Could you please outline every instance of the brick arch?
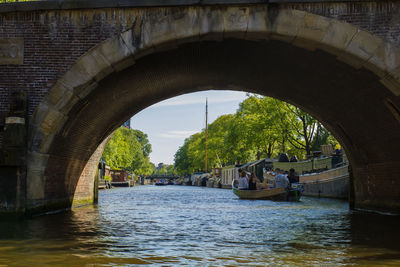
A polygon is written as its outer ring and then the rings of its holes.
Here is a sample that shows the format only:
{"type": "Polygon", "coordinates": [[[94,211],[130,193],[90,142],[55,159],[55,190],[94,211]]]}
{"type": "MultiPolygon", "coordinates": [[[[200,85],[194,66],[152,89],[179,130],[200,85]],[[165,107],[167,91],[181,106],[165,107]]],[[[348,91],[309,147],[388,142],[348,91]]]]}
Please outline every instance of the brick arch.
{"type": "MultiPolygon", "coordinates": [[[[254,6],[250,7],[233,7],[207,8],[190,7],[167,13],[163,9],[139,12],[131,29],[98,45],[79,58],[74,66],[58,80],[56,84],[52,87],[44,101],[38,106],[30,123],[30,133],[28,173],[28,210],[40,207],[51,209],[70,205],[73,198],[71,194],[68,199],[58,199],[45,193],[49,190],[48,171],[49,164],[55,167],[52,161],[55,141],[58,137],[71,134],[69,126],[74,118],[68,117],[72,110],[76,114],[85,110],[81,107],[81,111],[74,111],[78,105],[87,100],[87,96],[95,93],[101,83],[108,77],[135,65],[135,62],[149,55],[171,50],[188,43],[195,43],[203,41],[221,41],[233,38],[254,41],[277,41],[310,51],[322,50],[355,69],[366,69],[374,73],[390,93],[390,97],[384,99],[385,103],[394,116],[400,116],[394,99],[400,95],[400,82],[399,78],[400,62],[400,53],[397,47],[350,24],[301,11],[270,8],[263,6],[254,6]]],[[[327,126],[349,147],[346,130],[339,127],[331,127],[328,122],[327,126]]],[[[76,164],[69,160],[71,172],[80,173],[84,170],[90,172],[90,166],[84,163],[76,164]]],[[[97,143],[89,148],[91,157],[86,160],[95,163],[100,154],[96,149],[105,143],[97,143]]],[[[77,181],[66,183],[63,179],[58,186],[69,187],[68,192],[74,191],[77,181]]],[[[312,108],[305,106],[305,109],[316,115],[312,108]]],[[[121,122],[132,114],[124,114],[121,122]]],[[[70,175],[62,172],[58,176],[70,175]]],[[[363,175],[363,169],[356,175],[363,175]]],[[[85,200],[83,196],[77,203],[85,200]]],[[[149,100],[147,107],[154,100],[149,100]]],[[[113,129],[108,129],[108,135],[113,129]]],[[[355,161],[355,156],[349,155],[355,161]]],[[[378,206],[372,202],[371,206],[378,206]]],[[[104,135],[102,141],[108,136],[104,135]]],[[[190,90],[202,90],[199,88],[190,90]]]]}

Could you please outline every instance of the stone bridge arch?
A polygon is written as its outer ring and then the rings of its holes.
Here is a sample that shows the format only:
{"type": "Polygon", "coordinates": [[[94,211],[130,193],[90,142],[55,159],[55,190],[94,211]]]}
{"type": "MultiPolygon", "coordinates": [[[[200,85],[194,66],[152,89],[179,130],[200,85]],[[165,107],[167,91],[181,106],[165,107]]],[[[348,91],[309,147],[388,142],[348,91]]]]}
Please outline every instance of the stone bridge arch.
{"type": "Polygon", "coordinates": [[[353,167],[354,177],[354,206],[360,208],[400,211],[400,206],[395,197],[400,195],[399,162],[395,157],[400,148],[400,52],[396,46],[350,24],[301,11],[261,5],[244,7],[198,7],[139,9],[131,29],[98,45],[79,58],[75,65],[59,79],[36,109],[30,123],[26,210],[30,211],[47,210],[70,207],[72,203],[77,204],[93,200],[93,181],[90,176],[108,136],[133,114],[161,100],[184,93],[212,88],[246,90],[282,99],[302,107],[320,120],[332,131],[345,147],[353,167]],[[240,68],[250,68],[253,59],[256,66],[254,73],[244,71],[245,78],[240,79],[240,68]],[[341,89],[335,92],[344,95],[343,99],[328,101],[327,97],[335,97],[334,87],[341,89]],[[202,56],[207,57],[211,66],[207,72],[206,62],[202,62],[202,56]],[[315,76],[301,76],[309,70],[314,70],[315,76]],[[249,61],[244,50],[254,50],[249,61]],[[104,112],[107,103],[112,103],[110,111],[104,112]],[[255,51],[261,54],[269,51],[258,59],[254,55],[255,51]],[[200,60],[198,65],[189,63],[191,59],[200,60]],[[290,93],[283,93],[283,89],[291,86],[290,93]],[[263,74],[262,69],[264,65],[269,67],[267,72],[263,74]],[[317,89],[317,85],[325,86],[329,89],[317,89]],[[270,64],[277,64],[275,72],[270,64]],[[319,94],[322,100],[314,101],[319,94]],[[314,88],[305,89],[308,84],[314,88]],[[300,89],[296,92],[296,83],[300,89]]]}

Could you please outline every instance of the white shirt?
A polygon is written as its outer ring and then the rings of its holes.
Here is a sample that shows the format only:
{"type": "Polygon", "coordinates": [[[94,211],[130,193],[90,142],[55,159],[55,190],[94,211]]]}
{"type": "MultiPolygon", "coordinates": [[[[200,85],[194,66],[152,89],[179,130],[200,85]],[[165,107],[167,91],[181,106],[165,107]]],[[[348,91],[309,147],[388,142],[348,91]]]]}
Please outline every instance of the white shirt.
{"type": "Polygon", "coordinates": [[[238,189],[248,189],[248,182],[246,178],[247,177],[240,177],[239,180],[238,189]]]}
{"type": "Polygon", "coordinates": [[[288,179],[286,175],[281,174],[277,174],[275,177],[276,187],[278,188],[282,187],[286,187],[290,184],[288,179]]]}

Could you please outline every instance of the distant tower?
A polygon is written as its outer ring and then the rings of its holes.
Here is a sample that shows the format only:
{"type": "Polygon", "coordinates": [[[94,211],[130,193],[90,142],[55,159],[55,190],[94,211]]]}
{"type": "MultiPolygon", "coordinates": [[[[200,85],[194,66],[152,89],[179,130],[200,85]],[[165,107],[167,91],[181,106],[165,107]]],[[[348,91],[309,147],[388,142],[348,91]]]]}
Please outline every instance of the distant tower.
{"type": "Polygon", "coordinates": [[[122,126],[126,128],[131,129],[130,124],[130,118],[129,120],[125,122],[122,126]]]}

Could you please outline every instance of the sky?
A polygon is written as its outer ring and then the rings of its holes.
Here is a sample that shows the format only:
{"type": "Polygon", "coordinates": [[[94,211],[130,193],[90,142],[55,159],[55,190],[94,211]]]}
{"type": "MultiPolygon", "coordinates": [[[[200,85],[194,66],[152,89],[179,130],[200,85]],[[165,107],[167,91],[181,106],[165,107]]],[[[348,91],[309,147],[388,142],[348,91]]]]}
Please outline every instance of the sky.
{"type": "Polygon", "coordinates": [[[224,91],[208,90],[179,96],[162,101],[143,110],[131,118],[131,128],[140,130],[148,135],[149,142],[152,146],[152,152],[150,155],[150,161],[157,165],[159,163],[170,164],[174,164],[174,155],[178,148],[183,145],[185,139],[205,128],[205,107],[206,97],[208,100],[208,122],[209,124],[222,115],[235,113],[239,105],[246,97],[246,92],[230,91],[224,91]]]}

